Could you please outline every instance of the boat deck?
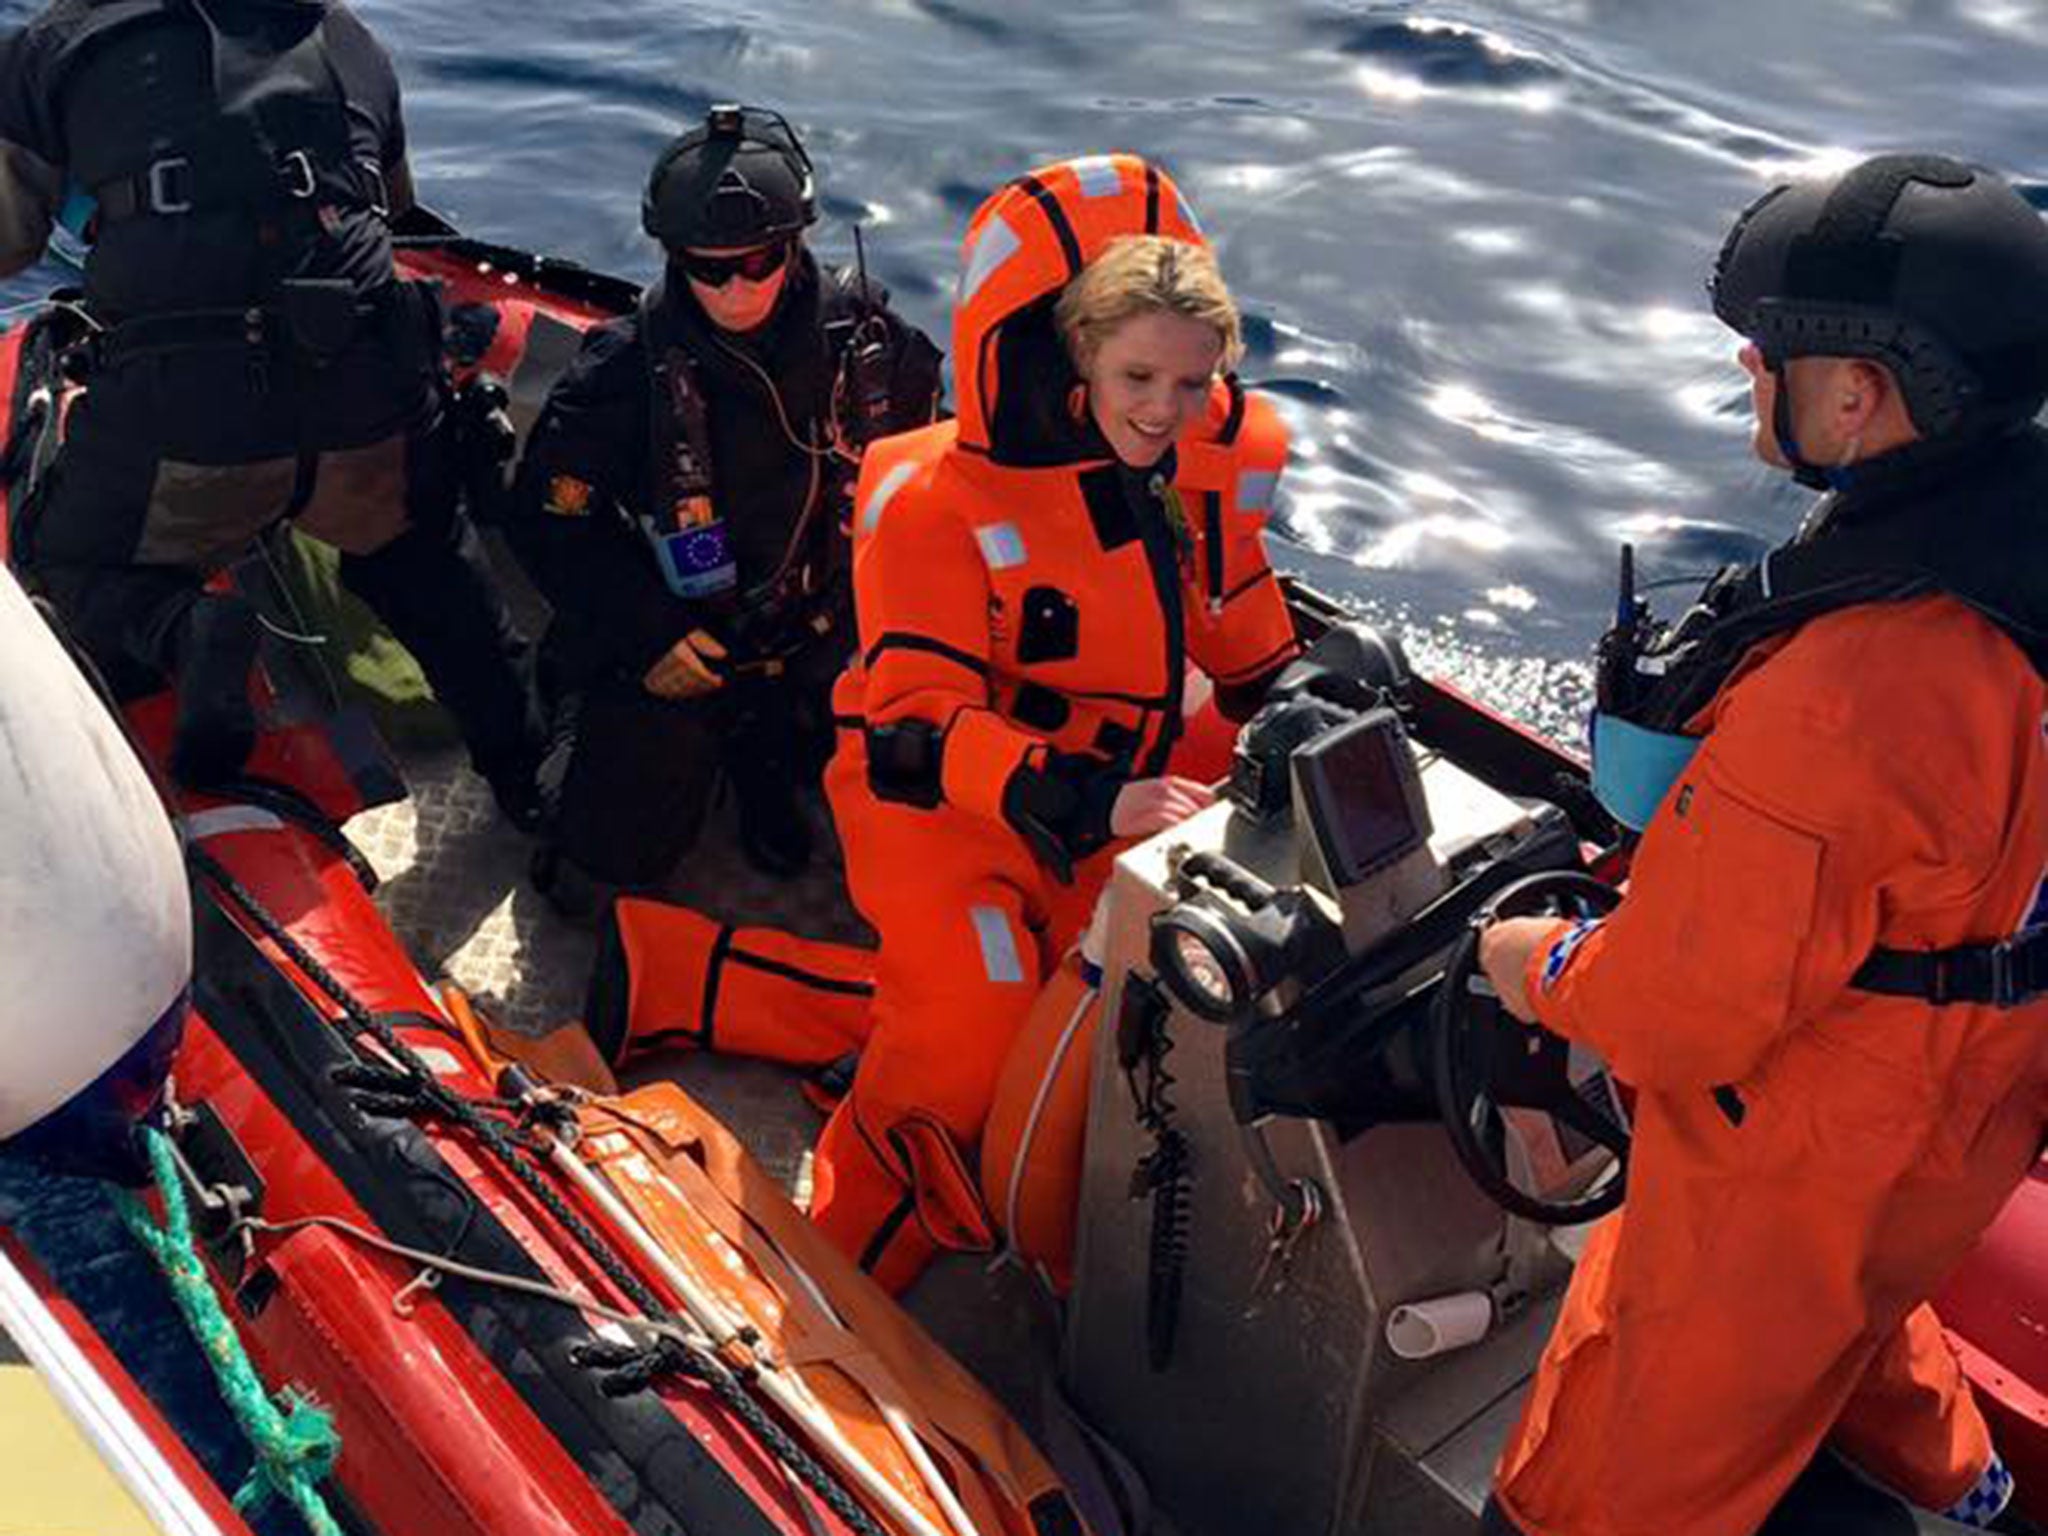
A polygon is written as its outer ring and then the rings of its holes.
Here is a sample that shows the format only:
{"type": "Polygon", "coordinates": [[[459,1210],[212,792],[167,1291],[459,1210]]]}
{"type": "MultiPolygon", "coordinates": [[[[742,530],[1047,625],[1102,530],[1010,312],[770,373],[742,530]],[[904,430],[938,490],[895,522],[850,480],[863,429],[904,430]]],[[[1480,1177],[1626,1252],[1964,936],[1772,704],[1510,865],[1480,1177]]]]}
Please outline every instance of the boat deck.
{"type": "MultiPolygon", "coordinates": [[[[487,788],[458,748],[406,754],[401,763],[411,792],[409,799],[357,816],[345,829],[381,877],[375,900],[427,978],[454,980],[496,1022],[537,1037],[580,1018],[596,943],[596,929],[566,922],[526,880],[533,843],[499,817],[487,788]]],[[[755,872],[739,854],[730,801],[717,806],[701,842],[684,860],[662,893],[725,920],[780,926],[810,937],[864,941],[867,932],[846,901],[835,859],[798,881],[779,882],[755,872]]],[[[773,1064],[676,1051],[644,1067],[675,1079],[731,1125],[786,1188],[800,1188],[808,1148],[822,1122],[795,1088],[794,1074],[773,1064]]],[[[827,821],[819,807],[810,808],[822,831],[827,821]]]]}
{"type": "MultiPolygon", "coordinates": [[[[375,900],[428,979],[453,979],[499,1024],[539,1036],[579,1018],[596,945],[595,927],[579,927],[561,919],[525,877],[533,843],[499,817],[484,781],[469,771],[461,748],[401,754],[410,797],[356,817],[345,828],[381,877],[375,900]]],[[[984,1381],[1027,1428],[1044,1430],[1058,1329],[1051,1305],[1016,1268],[991,1269],[988,1259],[957,1256],[936,1262],[905,1301],[921,1323],[984,1381]]],[[[682,861],[660,894],[727,921],[772,925],[812,938],[871,943],[869,931],[848,902],[825,807],[817,800],[806,807],[819,833],[819,858],[800,880],[780,881],[755,871],[739,851],[734,806],[728,794],[716,806],[697,845],[682,861]]],[[[637,1063],[623,1075],[630,1083],[660,1076],[675,1081],[728,1125],[800,1204],[809,1195],[809,1149],[824,1122],[800,1092],[795,1071],[772,1063],[679,1050],[637,1063]]]]}

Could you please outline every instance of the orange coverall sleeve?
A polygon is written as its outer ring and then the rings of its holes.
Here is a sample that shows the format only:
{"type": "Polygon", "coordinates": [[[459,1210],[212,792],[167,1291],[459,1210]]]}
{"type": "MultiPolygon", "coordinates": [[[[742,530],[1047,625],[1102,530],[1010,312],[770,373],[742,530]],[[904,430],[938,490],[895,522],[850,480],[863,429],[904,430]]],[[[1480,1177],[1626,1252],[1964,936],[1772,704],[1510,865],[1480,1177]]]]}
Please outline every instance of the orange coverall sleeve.
{"type": "Polygon", "coordinates": [[[1599,1051],[1621,1078],[1648,1089],[1709,1089],[1748,1077],[1789,1027],[1820,1015],[1875,946],[1887,905],[1924,903],[1932,880],[1950,881],[1959,895],[1996,865],[2004,798],[1985,778],[1989,767],[1973,749],[1985,727],[1955,690],[1930,679],[1879,692],[1867,679],[1896,674],[1900,647],[1913,631],[1844,614],[1815,622],[1723,693],[1704,743],[1659,808],[1639,847],[1625,899],[1605,921],[1589,926],[1564,925],[1532,954],[1525,979],[1538,1021],[1599,1051]]]}
{"type": "MultiPolygon", "coordinates": [[[[855,600],[865,668],[864,711],[869,728],[911,719],[924,720],[945,730],[940,793],[948,804],[992,820],[1001,820],[1003,793],[1010,776],[1042,744],[1037,737],[1006,722],[994,711],[990,683],[989,586],[982,557],[967,527],[908,486],[864,538],[855,565],[855,600]]],[[[866,468],[859,504],[866,505],[866,468]]]]}

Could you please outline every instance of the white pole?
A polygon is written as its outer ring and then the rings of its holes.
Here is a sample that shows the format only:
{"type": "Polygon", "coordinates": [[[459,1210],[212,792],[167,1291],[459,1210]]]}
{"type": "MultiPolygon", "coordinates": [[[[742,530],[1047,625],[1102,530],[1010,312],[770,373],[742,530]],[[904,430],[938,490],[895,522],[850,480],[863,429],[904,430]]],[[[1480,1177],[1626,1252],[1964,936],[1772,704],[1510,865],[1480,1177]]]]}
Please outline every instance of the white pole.
{"type": "MultiPolygon", "coordinates": [[[[715,1347],[735,1341],[741,1329],[731,1312],[654,1237],[563,1138],[551,1134],[547,1140],[553,1161],[599,1209],[614,1228],[624,1234],[673,1289],[691,1318],[710,1334],[715,1347]]],[[[890,1517],[919,1536],[945,1536],[898,1488],[860,1453],[800,1382],[773,1360],[763,1361],[758,1379],[768,1396],[805,1430],[841,1471],[887,1508],[890,1517]]],[[[920,1444],[911,1454],[926,1476],[928,1490],[942,1505],[956,1536],[980,1536],[920,1444]]],[[[883,1404],[884,1418],[899,1439],[915,1437],[897,1414],[883,1404]]]]}
{"type": "Polygon", "coordinates": [[[60,1403],[144,1512],[168,1536],[224,1536],[220,1528],[79,1346],[73,1340],[4,1252],[0,1252],[0,1321],[60,1403]]]}

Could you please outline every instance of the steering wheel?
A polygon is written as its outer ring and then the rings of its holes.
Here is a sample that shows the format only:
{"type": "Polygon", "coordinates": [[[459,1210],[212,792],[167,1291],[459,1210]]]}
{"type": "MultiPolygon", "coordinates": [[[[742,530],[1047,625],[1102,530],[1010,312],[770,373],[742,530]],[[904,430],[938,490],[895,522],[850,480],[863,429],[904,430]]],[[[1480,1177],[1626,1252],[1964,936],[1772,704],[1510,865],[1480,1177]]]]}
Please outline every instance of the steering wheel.
{"type": "Polygon", "coordinates": [[[1603,1069],[1586,1070],[1587,1055],[1550,1031],[1515,1020],[1499,1002],[1479,965],[1480,932],[1490,919],[1527,916],[1597,917],[1611,911],[1621,899],[1614,887],[1578,871],[1544,871],[1504,887],[1474,922],[1451,959],[1432,1009],[1432,1072],[1438,1108],[1458,1159],[1481,1189],[1511,1214],[1552,1226],[1577,1225],[1610,1213],[1624,1200],[1629,1131],[1610,1079],[1603,1069]],[[1614,1154],[1616,1164],[1576,1197],[1555,1199],[1524,1189],[1510,1176],[1509,1118],[1504,1111],[1555,1135],[1565,1161],[1571,1164],[1593,1144],[1614,1154]]]}

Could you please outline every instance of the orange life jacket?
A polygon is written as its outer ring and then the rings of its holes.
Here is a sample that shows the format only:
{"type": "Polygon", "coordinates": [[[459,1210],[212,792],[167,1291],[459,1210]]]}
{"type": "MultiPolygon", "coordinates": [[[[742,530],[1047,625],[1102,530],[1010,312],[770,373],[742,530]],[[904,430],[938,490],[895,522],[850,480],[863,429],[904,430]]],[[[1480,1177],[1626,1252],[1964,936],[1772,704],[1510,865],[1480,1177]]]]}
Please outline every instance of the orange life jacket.
{"type": "MultiPolygon", "coordinates": [[[[1053,1469],[985,1390],[817,1231],[727,1129],[673,1084],[658,1081],[624,1093],[594,1090],[576,1102],[577,1152],[679,1267],[747,1330],[745,1347],[762,1366],[796,1375],[816,1408],[865,1461],[898,1489],[933,1530],[957,1530],[933,1484],[940,1481],[983,1536],[1035,1536],[1047,1530],[1085,1530],[1053,1469]],[[908,1450],[914,1443],[929,1457],[922,1468],[908,1450]]],[[[505,1065],[509,1036],[488,1026],[458,994],[448,998],[465,1046],[493,1076],[505,1065]]]]}

